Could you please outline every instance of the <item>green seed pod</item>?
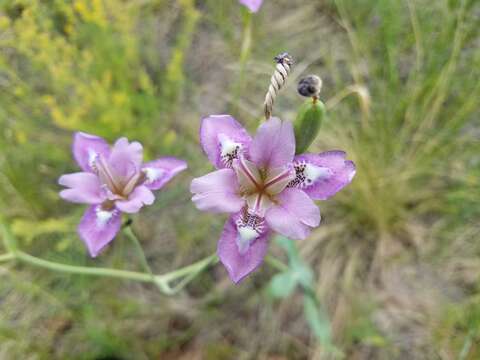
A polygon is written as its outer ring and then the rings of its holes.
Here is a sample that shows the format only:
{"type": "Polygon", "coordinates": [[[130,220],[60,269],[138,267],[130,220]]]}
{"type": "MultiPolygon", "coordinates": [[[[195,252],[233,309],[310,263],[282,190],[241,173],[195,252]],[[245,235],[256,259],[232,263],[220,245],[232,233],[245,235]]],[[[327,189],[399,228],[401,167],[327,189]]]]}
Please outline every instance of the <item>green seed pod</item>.
{"type": "Polygon", "coordinates": [[[294,125],[296,144],[296,155],[301,154],[305,152],[317,136],[322,122],[325,116],[325,106],[321,101],[314,99],[310,99],[301,106],[297,115],[294,125]]]}

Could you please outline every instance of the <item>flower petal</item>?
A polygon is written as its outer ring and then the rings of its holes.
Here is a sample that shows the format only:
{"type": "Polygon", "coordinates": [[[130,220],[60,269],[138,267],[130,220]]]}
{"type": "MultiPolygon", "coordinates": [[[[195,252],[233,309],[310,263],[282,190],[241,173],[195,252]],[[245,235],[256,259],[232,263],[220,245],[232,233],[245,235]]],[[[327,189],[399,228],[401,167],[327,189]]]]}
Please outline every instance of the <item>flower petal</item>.
{"type": "Polygon", "coordinates": [[[104,248],[109,242],[111,242],[120,229],[121,221],[120,213],[117,209],[107,210],[102,209],[101,205],[96,205],[89,207],[82,218],[78,227],[78,232],[80,237],[86,245],[89,252],[92,257],[96,257],[104,248]]]}
{"type": "Polygon", "coordinates": [[[187,164],[185,161],[172,157],[164,157],[153,161],[145,163],[142,167],[142,169],[146,175],[146,179],[144,183],[145,186],[152,190],[157,190],[161,188],[176,175],[187,168],[187,164]]]}
{"type": "Polygon", "coordinates": [[[250,160],[257,164],[258,166],[266,168],[275,167],[279,167],[287,164],[293,160],[295,152],[295,141],[293,127],[291,123],[287,121],[282,122],[279,118],[271,118],[265,122],[260,126],[254,139],[250,147],[250,160]]]}
{"type": "Polygon", "coordinates": [[[198,209],[200,210],[212,212],[225,212],[232,213],[237,212],[244,206],[244,201],[238,194],[239,185],[235,174],[232,169],[222,169],[210,173],[199,178],[192,179],[190,190],[194,195],[192,199],[198,209]]]}
{"type": "Polygon", "coordinates": [[[211,163],[218,169],[227,167],[231,167],[231,164],[234,159],[238,158],[240,154],[245,153],[248,149],[252,140],[250,136],[240,123],[238,123],[231,115],[212,115],[202,119],[200,130],[200,141],[203,149],[211,163]]]}
{"type": "Polygon", "coordinates": [[[252,240],[244,251],[240,251],[239,242],[239,237],[247,237],[249,234],[241,234],[237,225],[238,218],[242,215],[237,214],[230,217],[225,224],[221,237],[218,243],[217,252],[220,260],[227,270],[229,276],[234,283],[238,283],[244,278],[260,266],[267,252],[268,248],[269,230],[265,231],[256,238],[252,240]]]}
{"type": "Polygon", "coordinates": [[[260,8],[263,2],[263,0],[239,0],[240,4],[244,5],[245,6],[252,12],[257,13],[260,8]]]}
{"type": "Polygon", "coordinates": [[[116,141],[108,158],[108,164],[115,177],[124,179],[129,178],[135,174],[135,172],[139,171],[143,160],[143,148],[141,144],[135,141],[130,143],[128,142],[127,138],[123,137],[116,141]]]}
{"type": "Polygon", "coordinates": [[[355,174],[356,170],[355,166],[353,162],[345,159],[346,155],[344,151],[330,151],[318,154],[303,154],[294,158],[294,165],[296,172],[296,177],[289,185],[289,187],[294,187],[304,190],[312,199],[319,200],[324,200],[330,197],[336,193],[351,182],[355,174]]]}
{"type": "Polygon", "coordinates": [[[110,151],[110,146],[103,138],[93,135],[81,132],[76,132],[74,135],[72,150],[74,158],[82,170],[88,172],[94,172],[92,165],[97,156],[101,155],[108,158],[110,151]]]}
{"type": "Polygon", "coordinates": [[[154,195],[150,189],[143,185],[136,187],[129,196],[127,200],[117,200],[115,203],[117,208],[121,211],[127,213],[135,213],[139,211],[144,205],[152,205],[155,199],[154,195]]]}
{"type": "Polygon", "coordinates": [[[60,196],[65,200],[76,203],[95,204],[101,204],[106,198],[105,192],[102,188],[99,178],[95,174],[87,172],[79,172],[70,174],[63,175],[59,178],[58,183],[69,188],[61,191],[60,196]]]}
{"type": "Polygon", "coordinates": [[[267,210],[265,217],[267,224],[275,231],[287,237],[295,239],[304,239],[309,235],[311,228],[319,225],[320,221],[320,212],[318,208],[308,195],[301,190],[295,189],[286,189],[276,197],[278,204],[271,207],[267,210]]]}

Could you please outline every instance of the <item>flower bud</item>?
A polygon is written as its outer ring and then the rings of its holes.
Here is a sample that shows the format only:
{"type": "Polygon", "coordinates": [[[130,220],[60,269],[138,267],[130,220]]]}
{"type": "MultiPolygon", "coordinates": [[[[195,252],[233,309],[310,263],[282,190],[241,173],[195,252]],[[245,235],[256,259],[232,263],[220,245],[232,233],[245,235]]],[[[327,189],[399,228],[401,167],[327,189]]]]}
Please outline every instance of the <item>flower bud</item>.
{"type": "Polygon", "coordinates": [[[296,144],[296,154],[301,154],[305,152],[317,136],[319,130],[323,119],[325,116],[325,105],[320,101],[315,98],[314,101],[310,100],[306,101],[300,108],[294,124],[296,144]]]}
{"type": "Polygon", "coordinates": [[[297,90],[299,94],[305,97],[314,97],[318,98],[322,85],[322,81],[319,76],[313,75],[308,75],[300,80],[298,84],[297,90]]]}

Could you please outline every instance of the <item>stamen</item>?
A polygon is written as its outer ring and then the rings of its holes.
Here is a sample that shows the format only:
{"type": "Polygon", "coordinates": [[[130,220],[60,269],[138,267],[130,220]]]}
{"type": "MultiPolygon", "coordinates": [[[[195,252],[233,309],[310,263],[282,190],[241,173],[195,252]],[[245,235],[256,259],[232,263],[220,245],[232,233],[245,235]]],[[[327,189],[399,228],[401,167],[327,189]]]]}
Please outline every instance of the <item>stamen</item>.
{"type": "Polygon", "coordinates": [[[139,179],[144,176],[144,173],[142,172],[138,172],[136,173],[135,173],[131,176],[122,190],[122,195],[126,197],[130,194],[137,185],[139,183],[139,179]]]}
{"type": "Polygon", "coordinates": [[[261,178],[260,173],[255,165],[251,162],[247,160],[243,157],[240,157],[234,165],[234,170],[236,171],[238,180],[241,188],[243,192],[250,193],[255,192],[261,189],[261,178]]]}
{"type": "Polygon", "coordinates": [[[290,182],[291,180],[295,178],[295,171],[290,167],[282,167],[280,168],[275,168],[270,170],[268,174],[266,182],[264,185],[265,190],[271,195],[275,195],[282,191],[290,182]]]}
{"type": "Polygon", "coordinates": [[[95,160],[95,168],[96,168],[101,181],[108,186],[111,191],[116,194],[121,194],[120,190],[117,187],[112,174],[111,173],[107,163],[105,161],[102,156],[98,156],[95,160]]]}
{"type": "Polygon", "coordinates": [[[258,216],[264,216],[266,211],[273,203],[268,194],[261,192],[257,192],[257,193],[250,195],[246,197],[248,208],[251,214],[254,214],[258,216]]]}

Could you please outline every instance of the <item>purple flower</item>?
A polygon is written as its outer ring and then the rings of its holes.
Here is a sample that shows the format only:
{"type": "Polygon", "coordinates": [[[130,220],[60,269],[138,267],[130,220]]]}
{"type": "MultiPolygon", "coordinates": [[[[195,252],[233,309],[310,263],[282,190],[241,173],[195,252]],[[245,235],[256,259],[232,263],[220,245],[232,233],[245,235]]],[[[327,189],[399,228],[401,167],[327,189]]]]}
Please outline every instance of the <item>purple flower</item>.
{"type": "Polygon", "coordinates": [[[355,175],[355,166],[353,162],[345,160],[346,153],[339,151],[333,151],[317,154],[306,154],[295,156],[295,140],[292,124],[273,117],[260,126],[253,140],[245,129],[230,115],[217,115],[208,117],[202,120],[200,135],[201,144],[209,159],[218,170],[192,181],[191,186],[192,198],[198,209],[216,213],[226,212],[232,214],[226,223],[218,245],[217,253],[228,272],[231,279],[236,283],[260,266],[267,251],[269,236],[273,231],[293,239],[305,239],[313,228],[320,224],[320,211],[312,200],[324,200],[333,195],[349,183],[355,175]]]}
{"type": "Polygon", "coordinates": [[[250,11],[254,13],[258,12],[263,2],[263,0],[239,0],[240,4],[241,4],[247,7],[250,11]]]}
{"type": "Polygon", "coordinates": [[[187,165],[185,161],[170,157],[165,157],[142,164],[143,156],[143,146],[137,142],[130,142],[125,138],[118,139],[112,147],[102,138],[77,131],[74,135],[72,150],[74,158],[83,171],[71,174],[67,174],[60,177],[59,184],[68,188],[60,192],[60,196],[65,200],[76,203],[82,203],[90,205],[80,222],[78,229],[79,235],[86,245],[92,257],[96,257],[109,242],[113,239],[120,229],[121,223],[121,213],[137,213],[143,205],[151,205],[155,200],[152,190],[158,190],[178,173],[186,169],[187,165]]]}

